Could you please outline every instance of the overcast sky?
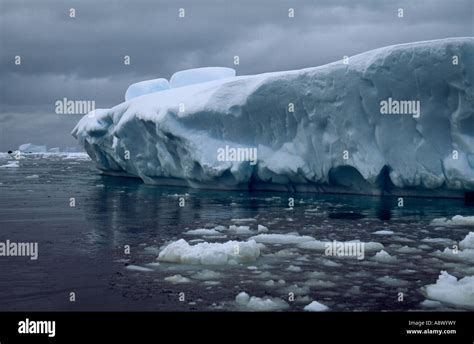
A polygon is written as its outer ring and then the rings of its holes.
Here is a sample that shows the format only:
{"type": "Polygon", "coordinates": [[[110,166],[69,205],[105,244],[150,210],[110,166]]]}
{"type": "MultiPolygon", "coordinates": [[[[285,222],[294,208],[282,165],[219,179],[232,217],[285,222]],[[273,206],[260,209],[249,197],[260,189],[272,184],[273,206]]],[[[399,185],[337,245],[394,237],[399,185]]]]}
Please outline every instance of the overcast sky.
{"type": "Polygon", "coordinates": [[[72,100],[95,100],[97,107],[109,107],[121,102],[129,84],[142,80],[160,77],[168,78],[176,71],[189,68],[212,66],[233,66],[233,56],[240,56],[240,65],[236,68],[239,75],[294,69],[316,66],[371,49],[393,44],[450,37],[474,36],[474,1],[470,0],[280,0],[157,0],[88,1],[0,0],[0,151],[16,148],[23,142],[53,146],[71,146],[76,143],[69,133],[81,115],[54,115],[55,101],[65,97],[72,100]],[[23,63],[19,66],[14,64],[15,55],[20,55],[23,63]],[[77,18],[69,18],[69,8],[75,8],[77,18]],[[178,18],[178,8],[185,8],[185,18],[178,18]],[[295,8],[295,18],[288,18],[288,8],[295,8]],[[397,18],[397,8],[404,8],[404,18],[397,18]],[[130,55],[131,65],[123,65],[124,55],[130,55]]]}

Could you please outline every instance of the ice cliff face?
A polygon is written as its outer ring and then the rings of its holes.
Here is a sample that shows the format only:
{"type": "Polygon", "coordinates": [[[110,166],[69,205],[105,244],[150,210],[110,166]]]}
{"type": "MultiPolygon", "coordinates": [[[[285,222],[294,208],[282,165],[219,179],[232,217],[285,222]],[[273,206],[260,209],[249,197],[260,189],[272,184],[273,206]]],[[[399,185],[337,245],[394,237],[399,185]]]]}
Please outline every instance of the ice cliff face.
{"type": "Polygon", "coordinates": [[[454,38],[386,47],[350,57],[347,64],[341,61],[318,67],[293,71],[234,77],[181,87],[141,96],[108,109],[97,110],[83,117],[72,132],[101,170],[111,174],[138,176],[146,183],[182,185],[197,187],[232,189],[246,188],[377,194],[383,193],[452,196],[462,196],[465,191],[474,190],[474,38],[454,38]],[[238,161],[231,155],[218,156],[224,149],[235,152],[239,148],[258,153],[256,161],[238,161]]]}

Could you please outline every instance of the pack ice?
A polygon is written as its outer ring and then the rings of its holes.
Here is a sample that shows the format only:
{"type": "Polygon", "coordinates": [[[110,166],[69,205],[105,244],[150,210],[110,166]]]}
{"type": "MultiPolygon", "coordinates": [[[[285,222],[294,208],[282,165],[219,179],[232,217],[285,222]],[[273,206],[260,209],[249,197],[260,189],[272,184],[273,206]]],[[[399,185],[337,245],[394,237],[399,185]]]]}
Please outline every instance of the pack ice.
{"type": "Polygon", "coordinates": [[[170,88],[129,100],[110,109],[99,109],[84,116],[72,132],[101,170],[108,174],[140,177],[145,183],[226,189],[261,189],[372,194],[422,195],[463,197],[465,192],[474,190],[474,37],[446,39],[389,46],[350,57],[347,64],[339,61],[326,65],[299,70],[245,76],[209,77],[209,81],[199,72],[196,77],[200,83],[194,83],[192,72],[176,73],[170,88]],[[235,150],[257,149],[257,164],[244,160],[218,158],[218,150],[231,147],[235,150]],[[419,111],[412,114],[401,111],[403,104],[419,104],[419,111]],[[173,84],[185,86],[173,88],[173,84]]]}

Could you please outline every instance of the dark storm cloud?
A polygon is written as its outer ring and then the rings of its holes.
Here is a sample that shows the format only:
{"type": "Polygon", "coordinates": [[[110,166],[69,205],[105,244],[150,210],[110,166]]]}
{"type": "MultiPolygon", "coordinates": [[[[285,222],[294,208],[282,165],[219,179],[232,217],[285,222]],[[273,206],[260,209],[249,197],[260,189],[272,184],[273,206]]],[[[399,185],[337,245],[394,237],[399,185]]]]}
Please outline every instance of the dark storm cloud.
{"type": "MultiPolygon", "coordinates": [[[[65,97],[72,99],[94,99],[98,107],[110,106],[122,101],[124,92],[130,83],[150,78],[163,77],[169,78],[176,70],[206,66],[232,66],[233,55],[240,55],[241,64],[236,68],[239,75],[314,66],[340,59],[344,55],[350,55],[383,46],[399,43],[457,36],[473,36],[473,0],[380,1],[328,0],[282,0],[236,1],[226,0],[90,1],[42,1],[0,0],[0,112],[7,113],[37,112],[50,113],[54,111],[54,102],[65,97]],[[22,55],[22,66],[14,66],[14,55],[22,55]],[[178,19],[178,10],[182,6],[186,11],[186,18],[178,19]],[[131,65],[126,67],[123,63],[123,55],[131,56],[131,65]],[[405,18],[397,18],[397,8],[404,8],[405,18]],[[76,19],[69,18],[70,7],[76,8],[76,19]],[[289,7],[295,8],[295,18],[288,18],[289,7]]],[[[15,119],[3,119],[1,130],[0,150],[5,149],[8,127],[15,119]]],[[[45,123],[44,131],[47,137],[49,119],[43,116],[45,123]]]]}

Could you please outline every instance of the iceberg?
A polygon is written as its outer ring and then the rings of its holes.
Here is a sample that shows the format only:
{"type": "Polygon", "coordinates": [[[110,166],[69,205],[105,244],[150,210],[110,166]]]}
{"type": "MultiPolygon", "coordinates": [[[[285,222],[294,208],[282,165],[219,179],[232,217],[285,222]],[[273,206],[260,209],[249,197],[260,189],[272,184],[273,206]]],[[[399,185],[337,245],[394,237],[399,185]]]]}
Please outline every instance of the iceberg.
{"type": "Polygon", "coordinates": [[[463,197],[474,189],[474,38],[468,37],[419,42],[385,47],[350,57],[347,64],[340,61],[321,66],[299,70],[230,77],[207,82],[207,77],[199,78],[196,70],[178,72],[171,79],[171,89],[142,96],[108,109],[100,109],[83,117],[72,132],[100,170],[107,174],[139,177],[148,184],[182,185],[199,188],[276,190],[367,194],[416,195],[435,197],[463,197]],[[241,151],[256,150],[256,163],[236,158],[219,159],[218,152],[227,146],[241,151]]]}
{"type": "Polygon", "coordinates": [[[223,67],[205,67],[203,68],[198,68],[185,70],[177,72],[173,74],[170,80],[170,84],[171,88],[177,88],[211,81],[228,78],[235,77],[236,73],[235,69],[223,67]]]}
{"type": "Polygon", "coordinates": [[[21,144],[18,149],[20,152],[25,153],[46,153],[47,151],[47,146],[43,145],[36,145],[29,143],[24,143],[26,144],[21,144]]]}
{"type": "Polygon", "coordinates": [[[129,86],[126,91],[125,96],[125,101],[128,101],[132,99],[143,95],[166,90],[170,88],[169,81],[163,78],[157,78],[159,79],[148,80],[135,83],[129,86]]]}

